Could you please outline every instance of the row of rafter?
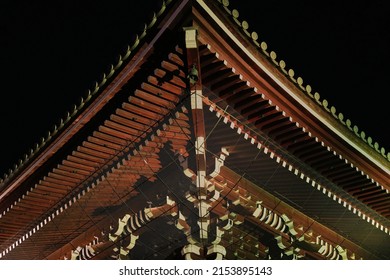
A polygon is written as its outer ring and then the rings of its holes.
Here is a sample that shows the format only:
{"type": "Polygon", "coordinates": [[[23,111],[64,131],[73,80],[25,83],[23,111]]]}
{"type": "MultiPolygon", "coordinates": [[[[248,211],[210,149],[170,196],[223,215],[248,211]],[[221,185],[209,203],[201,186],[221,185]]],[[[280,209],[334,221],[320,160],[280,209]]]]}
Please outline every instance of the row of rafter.
{"type": "Polygon", "coordinates": [[[230,67],[228,61],[221,60],[218,53],[212,52],[211,46],[201,46],[201,53],[202,77],[204,86],[208,88],[215,96],[212,101],[218,104],[222,100],[228,105],[234,108],[245,119],[247,123],[254,126],[264,135],[271,138],[282,147],[309,166],[354,197],[367,205],[385,218],[390,218],[390,194],[384,190],[382,186],[376,184],[369,178],[359,171],[347,161],[331,151],[321,142],[288,116],[282,110],[265,98],[261,91],[249,85],[234,68],[230,67]],[[358,195],[350,189],[360,188],[361,191],[358,195]],[[365,187],[368,183],[371,187],[368,191],[365,187]]]}

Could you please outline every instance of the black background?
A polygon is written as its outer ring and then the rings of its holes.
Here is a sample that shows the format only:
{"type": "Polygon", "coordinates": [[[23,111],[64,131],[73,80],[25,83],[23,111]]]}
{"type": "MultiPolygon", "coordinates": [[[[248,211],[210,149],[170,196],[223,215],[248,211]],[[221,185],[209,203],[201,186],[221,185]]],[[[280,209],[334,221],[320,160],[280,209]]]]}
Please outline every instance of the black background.
{"type": "MultiPolygon", "coordinates": [[[[0,177],[39,141],[79,101],[100,77],[132,41],[132,36],[139,32],[141,23],[148,22],[147,18],[158,2],[154,0],[132,1],[99,1],[85,0],[49,1],[5,0],[0,5],[0,137],[0,177]]],[[[387,1],[268,1],[230,0],[230,9],[236,8],[240,14],[239,19],[249,22],[249,31],[256,31],[259,35],[259,41],[265,41],[271,49],[299,76],[325,99],[334,106],[376,142],[388,151],[390,147],[388,98],[389,92],[390,9],[387,1]]]]}

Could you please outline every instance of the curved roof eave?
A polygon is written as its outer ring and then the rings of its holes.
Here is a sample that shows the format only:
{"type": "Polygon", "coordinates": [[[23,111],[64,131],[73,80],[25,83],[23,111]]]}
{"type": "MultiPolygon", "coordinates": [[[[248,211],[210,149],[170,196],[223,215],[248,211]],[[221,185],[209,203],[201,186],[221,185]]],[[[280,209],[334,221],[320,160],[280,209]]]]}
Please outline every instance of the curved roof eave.
{"type": "Polygon", "coordinates": [[[302,77],[295,77],[295,73],[293,69],[287,70],[286,63],[282,60],[277,60],[276,52],[268,50],[267,44],[264,42],[259,43],[257,33],[248,31],[249,24],[245,21],[240,22],[238,19],[239,14],[237,10],[229,8],[229,0],[217,0],[222,7],[221,9],[227,17],[231,17],[231,21],[236,30],[253,45],[257,52],[266,56],[267,60],[273,64],[273,69],[278,71],[271,71],[269,65],[264,64],[256,55],[239,40],[229,27],[219,16],[215,14],[212,8],[203,0],[197,0],[198,3],[204,10],[236,45],[239,49],[249,57],[253,63],[277,83],[280,88],[309,112],[313,116],[327,127],[341,139],[379,168],[386,174],[390,176],[390,153],[388,152],[370,137],[366,136],[364,131],[359,131],[358,125],[353,125],[349,119],[345,119],[343,114],[337,112],[335,107],[329,105],[327,100],[322,98],[318,92],[312,93],[312,87],[309,85],[304,86],[302,77]],[[301,94],[297,94],[296,90],[279,77],[285,76],[299,90],[301,94]],[[308,97],[312,102],[307,102],[308,97]]]}
{"type": "MultiPolygon", "coordinates": [[[[95,106],[91,109],[93,104],[97,98],[106,93],[106,87],[114,82],[121,73],[125,66],[140,52],[143,52],[142,45],[145,37],[150,31],[155,29],[156,22],[162,18],[162,15],[166,14],[166,8],[171,4],[172,0],[163,0],[158,11],[151,11],[152,15],[148,22],[144,22],[144,27],[139,34],[135,34],[134,39],[129,44],[123,54],[119,55],[116,63],[110,65],[108,72],[103,74],[99,80],[95,82],[93,88],[88,90],[85,97],[80,97],[80,104],[74,104],[72,110],[65,113],[65,116],[47,132],[45,137],[41,137],[41,141],[35,144],[23,158],[21,159],[0,178],[0,200],[9,195],[22,179],[20,175],[27,173],[25,170],[28,168],[36,168],[37,162],[37,157],[41,157],[43,153],[53,153],[57,150],[51,147],[54,142],[59,140],[67,136],[66,129],[73,123],[82,123],[80,119],[87,109],[93,110],[95,106]]],[[[142,53],[138,59],[142,59],[144,55],[142,53]]],[[[134,60],[131,64],[135,65],[134,60]]],[[[148,48],[151,48],[150,43],[148,48]]]]}

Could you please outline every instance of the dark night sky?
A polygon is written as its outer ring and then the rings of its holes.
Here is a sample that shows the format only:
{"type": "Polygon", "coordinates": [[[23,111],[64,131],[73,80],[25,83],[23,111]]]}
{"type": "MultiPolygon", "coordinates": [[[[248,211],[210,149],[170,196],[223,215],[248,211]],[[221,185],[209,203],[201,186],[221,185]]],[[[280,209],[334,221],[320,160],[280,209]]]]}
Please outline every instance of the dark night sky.
{"type": "MultiPolygon", "coordinates": [[[[153,0],[133,1],[94,1],[90,0],[44,1],[25,1],[4,0],[0,8],[0,62],[1,68],[0,83],[0,129],[1,133],[0,158],[0,178],[10,168],[51,129],[92,86],[123,51],[146,18],[157,1],[153,0]]],[[[390,37],[390,6],[386,0],[354,1],[268,1],[230,0],[231,6],[240,12],[240,19],[249,22],[249,31],[257,31],[261,41],[267,42],[270,50],[274,50],[280,59],[286,60],[287,68],[293,68],[297,76],[301,76],[305,84],[309,84],[334,106],[383,148],[390,149],[389,122],[388,89],[390,37]]]]}

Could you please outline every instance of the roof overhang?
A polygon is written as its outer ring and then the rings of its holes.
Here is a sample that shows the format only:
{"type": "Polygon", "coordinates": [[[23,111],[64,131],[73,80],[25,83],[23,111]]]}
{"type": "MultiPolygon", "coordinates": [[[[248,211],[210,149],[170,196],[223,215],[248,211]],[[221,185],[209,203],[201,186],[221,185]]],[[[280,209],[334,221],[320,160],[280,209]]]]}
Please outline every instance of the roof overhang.
{"type": "MultiPolygon", "coordinates": [[[[207,178],[224,195],[213,214],[234,213],[228,217],[234,223],[232,234],[249,236],[242,246],[259,245],[259,236],[279,237],[278,250],[291,246],[291,238],[328,249],[306,253],[315,258],[330,258],[339,256],[373,258],[388,256],[387,248],[380,243],[389,239],[389,165],[380,155],[369,150],[367,146],[328,112],[317,96],[311,97],[306,87],[287,70],[285,74],[281,65],[262,43],[257,45],[256,35],[244,36],[246,29],[240,31],[238,24],[233,24],[226,6],[216,1],[172,2],[169,10],[159,13],[159,18],[139,36],[113,69],[80,104],[24,165],[2,184],[0,221],[2,225],[0,257],[5,258],[62,258],[76,252],[75,246],[95,246],[94,237],[106,238],[110,227],[132,222],[136,233],[142,232],[165,245],[167,241],[155,231],[169,231],[171,240],[183,237],[183,230],[168,230],[178,221],[185,231],[187,215],[180,216],[176,207],[185,205],[181,192],[192,183],[183,173],[180,156],[189,158],[194,153],[191,108],[187,101],[188,90],[186,53],[181,38],[176,34],[183,34],[183,26],[194,25],[198,31],[200,67],[203,88],[197,93],[204,107],[205,130],[209,138],[207,156],[213,158],[224,148],[230,152],[218,174],[207,178]],[[250,161],[252,168],[240,169],[250,161]],[[176,197],[174,204],[167,194],[176,197]]],[[[258,258],[254,252],[246,254],[232,242],[228,234],[224,234],[221,243],[230,248],[229,257],[258,258]]],[[[121,233],[117,230],[111,233],[109,248],[117,247],[121,233]]],[[[298,249],[309,249],[300,243],[298,249]]]]}

